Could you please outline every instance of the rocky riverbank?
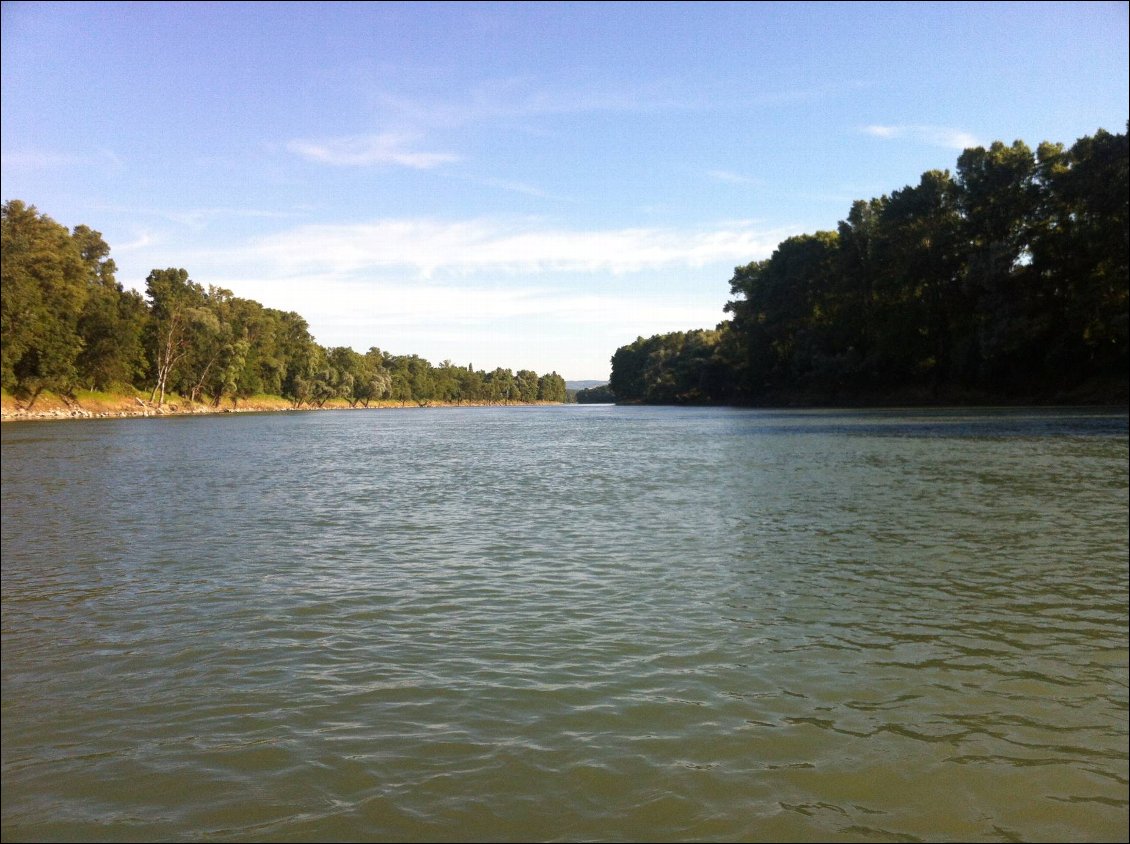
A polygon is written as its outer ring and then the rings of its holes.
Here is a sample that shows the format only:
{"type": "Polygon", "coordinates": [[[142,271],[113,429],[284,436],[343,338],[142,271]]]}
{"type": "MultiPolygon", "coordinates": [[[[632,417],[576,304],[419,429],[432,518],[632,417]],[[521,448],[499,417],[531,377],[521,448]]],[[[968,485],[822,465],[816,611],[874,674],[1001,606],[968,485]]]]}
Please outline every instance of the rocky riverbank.
{"type": "MultiPolygon", "coordinates": [[[[44,421],[74,419],[100,419],[197,415],[229,413],[290,412],[300,411],[329,410],[399,409],[405,408],[486,406],[504,404],[526,404],[511,402],[442,402],[438,401],[408,402],[386,400],[353,407],[343,400],[328,402],[322,407],[307,405],[295,407],[292,402],[278,396],[258,396],[236,402],[225,401],[219,406],[189,401],[175,397],[160,406],[139,396],[80,392],[73,398],[47,393],[41,394],[30,407],[5,392],[0,399],[0,421],[44,421]]],[[[554,402],[534,402],[533,404],[557,404],[554,402]]]]}
{"type": "Polygon", "coordinates": [[[281,398],[269,397],[242,402],[233,407],[229,401],[218,407],[176,398],[159,405],[140,396],[116,394],[80,392],[71,398],[51,393],[40,394],[31,405],[5,393],[0,402],[0,421],[127,418],[217,413],[226,412],[255,412],[289,410],[292,405],[281,398]]]}

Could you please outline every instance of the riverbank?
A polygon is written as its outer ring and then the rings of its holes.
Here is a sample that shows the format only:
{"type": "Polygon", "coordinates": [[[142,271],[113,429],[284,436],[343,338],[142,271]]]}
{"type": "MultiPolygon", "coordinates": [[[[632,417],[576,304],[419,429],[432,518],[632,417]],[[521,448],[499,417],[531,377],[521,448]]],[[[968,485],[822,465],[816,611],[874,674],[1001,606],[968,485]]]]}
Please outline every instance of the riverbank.
{"type": "Polygon", "coordinates": [[[0,393],[0,421],[45,421],[69,419],[95,419],[198,415],[230,413],[288,412],[318,410],[398,409],[428,407],[455,407],[534,404],[557,404],[556,402],[412,401],[383,400],[353,407],[343,399],[330,400],[320,407],[305,404],[297,408],[294,403],[280,396],[258,395],[236,401],[225,400],[218,407],[208,403],[193,402],[178,396],[171,396],[159,407],[142,394],[127,394],[79,391],[71,398],[44,391],[30,407],[7,392],[0,393]]]}
{"type": "Polygon", "coordinates": [[[1002,391],[946,386],[935,388],[920,386],[899,387],[886,389],[782,389],[766,391],[751,400],[654,402],[620,399],[617,404],[655,405],[724,406],[773,410],[810,409],[867,409],[981,407],[1069,407],[1084,406],[1107,407],[1126,406],[1130,401],[1130,382],[1123,378],[1091,378],[1069,388],[1050,386],[1044,389],[1002,391]]]}

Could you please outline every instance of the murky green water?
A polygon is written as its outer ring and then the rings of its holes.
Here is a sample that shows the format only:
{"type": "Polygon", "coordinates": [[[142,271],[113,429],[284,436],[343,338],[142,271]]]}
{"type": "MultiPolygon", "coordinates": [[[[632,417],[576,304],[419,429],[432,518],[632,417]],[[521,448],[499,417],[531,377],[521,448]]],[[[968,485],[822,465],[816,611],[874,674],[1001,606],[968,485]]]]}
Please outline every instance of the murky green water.
{"type": "Polygon", "coordinates": [[[3,425],[2,783],[4,840],[1125,840],[1128,818],[1128,440],[1126,411],[775,412],[577,406],[316,413],[3,425]]]}

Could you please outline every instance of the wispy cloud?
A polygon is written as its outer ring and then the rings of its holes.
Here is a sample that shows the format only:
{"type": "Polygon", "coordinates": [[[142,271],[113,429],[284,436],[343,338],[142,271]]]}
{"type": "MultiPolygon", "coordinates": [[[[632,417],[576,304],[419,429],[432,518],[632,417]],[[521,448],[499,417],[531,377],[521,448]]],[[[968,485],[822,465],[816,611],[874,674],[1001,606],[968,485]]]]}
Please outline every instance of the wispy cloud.
{"type": "Polygon", "coordinates": [[[250,208],[210,207],[178,210],[156,211],[155,214],[176,223],[194,228],[202,228],[217,221],[237,219],[291,219],[302,215],[298,212],[265,210],[250,208]]]}
{"type": "Polygon", "coordinates": [[[550,193],[534,185],[524,182],[486,176],[462,176],[463,180],[476,184],[504,191],[542,199],[546,199],[564,202],[574,202],[578,200],[550,193]]]}
{"type": "Polygon", "coordinates": [[[784,233],[765,230],[746,220],[695,230],[660,228],[632,228],[591,231],[549,227],[537,220],[480,218],[458,221],[409,218],[380,220],[364,224],[303,226],[254,241],[227,258],[232,261],[251,260],[281,276],[329,271],[345,275],[385,270],[410,271],[423,279],[438,273],[464,274],[487,271],[515,273],[566,272],[623,274],[649,269],[703,266],[718,262],[745,261],[769,255],[784,233]]]}
{"type": "Polygon", "coordinates": [[[146,231],[141,231],[136,235],[134,240],[124,243],[120,243],[114,246],[113,250],[117,254],[127,253],[145,249],[159,241],[152,233],[146,231]]]}
{"type": "Polygon", "coordinates": [[[980,145],[980,141],[972,134],[963,130],[950,127],[927,125],[869,125],[862,128],[863,133],[882,139],[900,139],[904,138],[934,146],[960,150],[980,145]]]}
{"type": "Polygon", "coordinates": [[[72,154],[44,151],[6,151],[2,152],[2,161],[5,166],[33,169],[48,169],[78,165],[82,163],[82,157],[72,154]]]}
{"type": "Polygon", "coordinates": [[[123,169],[123,160],[109,149],[103,149],[96,152],[84,153],[61,152],[46,150],[5,150],[0,155],[4,166],[34,170],[42,170],[74,167],[97,166],[116,171],[123,169]]]}
{"type": "Polygon", "coordinates": [[[714,181],[730,184],[741,185],[757,185],[761,184],[760,180],[728,170],[710,170],[705,174],[714,181]]]}
{"type": "Polygon", "coordinates": [[[862,131],[873,136],[886,139],[899,137],[905,135],[905,127],[901,127],[877,125],[864,126],[862,131]]]}
{"type": "Polygon", "coordinates": [[[481,80],[465,90],[455,99],[422,98],[386,91],[377,94],[374,101],[394,125],[422,128],[456,127],[488,121],[533,118],[544,116],[602,113],[634,113],[703,108],[704,102],[691,96],[672,95],[670,83],[653,82],[647,85],[589,85],[570,88],[538,88],[527,77],[513,77],[481,80]]]}
{"type": "Polygon", "coordinates": [[[463,88],[455,98],[423,97],[388,89],[383,79],[366,77],[353,83],[362,87],[373,104],[392,125],[418,129],[461,126],[489,121],[603,113],[636,114],[667,112],[700,112],[720,109],[773,107],[822,99],[866,87],[866,83],[855,80],[845,80],[822,86],[750,92],[736,92],[724,85],[704,87],[701,82],[674,75],[645,82],[608,82],[591,79],[583,83],[545,87],[535,77],[521,76],[484,79],[463,88]]]}
{"type": "Polygon", "coordinates": [[[417,139],[412,135],[397,133],[383,133],[371,135],[358,135],[316,140],[292,140],[287,145],[287,150],[313,161],[338,166],[364,167],[369,166],[393,165],[417,169],[430,169],[445,164],[458,161],[462,158],[454,153],[425,151],[412,148],[411,144],[417,139]]]}

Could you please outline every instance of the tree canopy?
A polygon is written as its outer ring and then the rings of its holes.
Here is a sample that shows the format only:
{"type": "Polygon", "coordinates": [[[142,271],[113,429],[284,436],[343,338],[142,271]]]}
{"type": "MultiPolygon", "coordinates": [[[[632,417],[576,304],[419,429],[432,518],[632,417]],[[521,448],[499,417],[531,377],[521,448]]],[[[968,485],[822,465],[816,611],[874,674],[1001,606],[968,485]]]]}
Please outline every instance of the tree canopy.
{"type": "Polygon", "coordinates": [[[634,341],[613,354],[611,388],[619,401],[770,403],[886,400],[1037,399],[1126,400],[1128,363],[1128,260],[1130,232],[1127,135],[1099,131],[1069,147],[1044,142],[1034,153],[1023,141],[966,149],[957,160],[955,172],[931,170],[915,184],[871,200],[855,202],[836,229],[785,239],[768,259],[737,267],[731,280],[730,318],[711,331],[677,332],[634,341]]]}

